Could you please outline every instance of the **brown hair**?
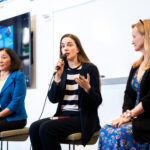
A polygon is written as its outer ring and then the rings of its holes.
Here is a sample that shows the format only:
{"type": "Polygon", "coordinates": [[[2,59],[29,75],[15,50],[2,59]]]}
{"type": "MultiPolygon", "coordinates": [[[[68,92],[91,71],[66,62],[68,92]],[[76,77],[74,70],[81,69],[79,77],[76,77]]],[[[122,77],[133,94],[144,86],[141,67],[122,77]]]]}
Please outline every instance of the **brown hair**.
{"type": "MultiPolygon", "coordinates": [[[[132,25],[132,28],[136,27],[140,33],[140,34],[145,36],[144,41],[144,46],[146,54],[145,61],[145,70],[149,69],[150,67],[150,19],[147,19],[142,21],[141,19],[138,23],[132,25]]],[[[139,66],[144,59],[144,56],[140,56],[142,57],[134,63],[133,66],[134,67],[135,67],[139,66]]]]}
{"type": "Polygon", "coordinates": [[[10,56],[11,60],[11,65],[9,69],[9,71],[19,71],[17,70],[21,69],[22,65],[22,63],[15,51],[10,48],[4,47],[5,48],[0,48],[0,51],[4,51],[3,50],[10,56]]]}
{"type": "Polygon", "coordinates": [[[79,62],[82,63],[90,63],[90,61],[85,52],[78,37],[72,34],[66,34],[64,35],[63,35],[60,41],[60,55],[62,55],[61,48],[61,44],[62,40],[66,37],[68,37],[74,40],[74,41],[76,45],[79,50],[79,52],[77,56],[79,62]]]}
{"type": "MultiPolygon", "coordinates": [[[[63,38],[68,37],[74,40],[74,41],[76,45],[79,50],[79,52],[77,56],[79,62],[82,63],[91,63],[84,50],[78,37],[72,34],[67,34],[63,35],[60,41],[60,57],[62,55],[61,48],[61,43],[63,39],[63,38]]],[[[101,91],[101,79],[99,76],[100,89],[101,91]]]]}

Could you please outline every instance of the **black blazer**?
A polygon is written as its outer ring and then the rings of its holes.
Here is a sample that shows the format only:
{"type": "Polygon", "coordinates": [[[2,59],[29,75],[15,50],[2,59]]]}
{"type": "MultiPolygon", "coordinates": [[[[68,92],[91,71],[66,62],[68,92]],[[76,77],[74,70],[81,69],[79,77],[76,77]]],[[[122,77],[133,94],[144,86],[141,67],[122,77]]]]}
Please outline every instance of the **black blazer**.
{"type": "MultiPolygon", "coordinates": [[[[100,94],[99,74],[98,70],[96,66],[90,63],[83,63],[82,66],[81,72],[80,74],[86,77],[88,72],[90,75],[90,82],[91,88],[88,95],[80,86],[79,89],[79,98],[80,116],[81,124],[82,140],[82,144],[85,146],[87,144],[91,137],[94,132],[100,129],[100,127],[98,115],[98,107],[101,103],[102,101],[101,92],[100,94]]],[[[57,112],[56,110],[55,116],[57,116],[61,115],[61,105],[64,95],[65,86],[67,74],[66,72],[66,68],[65,66],[64,71],[61,77],[61,81],[59,85],[56,85],[55,81],[54,83],[53,81],[52,86],[48,93],[49,100],[53,103],[58,103],[57,112]]]]}
{"type": "MultiPolygon", "coordinates": [[[[145,73],[141,81],[140,90],[140,102],[142,102],[142,105],[144,109],[144,113],[143,113],[137,117],[137,118],[132,121],[133,129],[133,135],[136,141],[143,142],[150,142],[150,69],[148,69],[145,73]]],[[[130,110],[134,108],[135,107],[136,97],[136,92],[132,89],[131,85],[131,81],[133,76],[138,68],[138,67],[136,68],[131,68],[130,74],[128,80],[125,92],[123,107],[123,112],[124,112],[128,109],[130,110]]]]}

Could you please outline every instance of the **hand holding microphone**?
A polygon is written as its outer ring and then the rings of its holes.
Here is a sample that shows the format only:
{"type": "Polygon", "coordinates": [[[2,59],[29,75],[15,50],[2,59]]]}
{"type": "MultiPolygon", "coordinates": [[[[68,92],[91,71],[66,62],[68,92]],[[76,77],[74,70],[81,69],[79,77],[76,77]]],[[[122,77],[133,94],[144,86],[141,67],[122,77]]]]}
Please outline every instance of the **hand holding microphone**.
{"type": "Polygon", "coordinates": [[[56,67],[55,72],[57,72],[61,67],[63,61],[65,63],[67,56],[66,55],[62,55],[58,61],[56,67]]]}
{"type": "Polygon", "coordinates": [[[55,68],[55,70],[53,74],[54,76],[55,74],[55,79],[54,79],[56,83],[59,83],[60,81],[61,76],[63,72],[64,67],[66,60],[67,56],[66,58],[66,55],[62,55],[59,59],[55,68]]]}

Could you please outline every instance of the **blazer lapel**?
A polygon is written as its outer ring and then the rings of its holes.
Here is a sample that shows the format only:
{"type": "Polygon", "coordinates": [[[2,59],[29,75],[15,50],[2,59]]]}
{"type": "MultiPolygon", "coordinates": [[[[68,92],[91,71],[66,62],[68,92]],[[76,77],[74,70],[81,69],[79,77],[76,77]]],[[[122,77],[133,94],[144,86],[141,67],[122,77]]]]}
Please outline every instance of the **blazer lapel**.
{"type": "Polygon", "coordinates": [[[2,94],[7,88],[14,80],[15,77],[15,73],[10,73],[10,74],[7,79],[2,89],[0,94],[2,94]]]}

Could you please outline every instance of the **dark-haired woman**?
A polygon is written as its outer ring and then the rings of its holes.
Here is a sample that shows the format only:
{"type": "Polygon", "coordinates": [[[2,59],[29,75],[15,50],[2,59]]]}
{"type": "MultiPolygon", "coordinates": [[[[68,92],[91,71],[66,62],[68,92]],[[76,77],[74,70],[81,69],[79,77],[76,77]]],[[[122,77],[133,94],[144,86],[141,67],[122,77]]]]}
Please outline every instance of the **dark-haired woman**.
{"type": "Polygon", "coordinates": [[[9,48],[0,48],[0,103],[1,107],[0,114],[0,131],[10,130],[15,129],[23,128],[26,124],[27,114],[26,115],[25,105],[26,87],[25,77],[23,73],[18,71],[22,65],[20,60],[15,51],[9,48]]]}
{"type": "Polygon", "coordinates": [[[65,64],[63,60],[59,59],[56,66],[60,67],[56,74],[50,90],[48,93],[49,100],[53,103],[58,103],[58,107],[54,118],[61,118],[55,120],[48,118],[43,119],[37,121],[32,124],[29,131],[30,135],[31,142],[33,150],[61,150],[60,141],[66,137],[70,134],[78,132],[82,132],[82,143],[85,147],[94,132],[100,130],[99,120],[97,110],[98,106],[101,104],[102,100],[100,92],[100,87],[99,72],[96,66],[90,62],[83,49],[81,45],[80,41],[75,35],[71,34],[65,34],[60,41],[60,55],[66,55],[67,60],[65,64]]]}

